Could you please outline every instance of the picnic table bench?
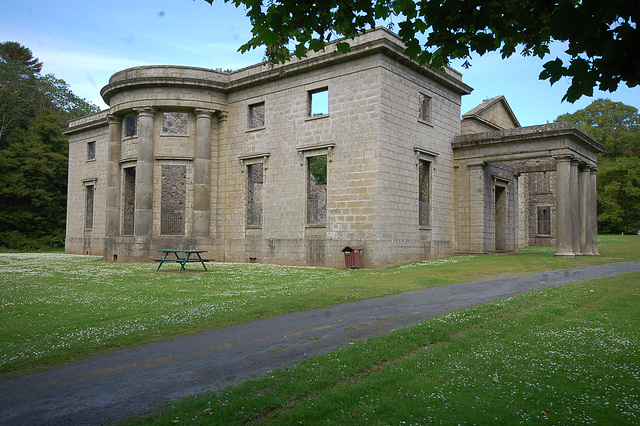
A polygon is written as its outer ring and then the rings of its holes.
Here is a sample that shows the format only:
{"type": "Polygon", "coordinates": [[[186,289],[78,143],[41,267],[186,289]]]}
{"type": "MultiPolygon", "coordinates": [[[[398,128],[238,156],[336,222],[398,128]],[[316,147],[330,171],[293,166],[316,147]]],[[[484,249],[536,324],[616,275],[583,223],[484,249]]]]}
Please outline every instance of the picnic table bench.
{"type": "Polygon", "coordinates": [[[186,263],[200,262],[207,272],[205,262],[213,261],[214,259],[201,258],[201,253],[205,253],[205,250],[193,250],[171,249],[162,249],[157,252],[164,253],[164,257],[160,258],[151,258],[152,261],[160,262],[156,271],[158,271],[165,262],[172,262],[179,263],[181,266],[179,272],[185,269],[186,263]],[[168,257],[171,253],[176,257],[168,257]],[[190,257],[195,254],[198,257],[190,257]]]}

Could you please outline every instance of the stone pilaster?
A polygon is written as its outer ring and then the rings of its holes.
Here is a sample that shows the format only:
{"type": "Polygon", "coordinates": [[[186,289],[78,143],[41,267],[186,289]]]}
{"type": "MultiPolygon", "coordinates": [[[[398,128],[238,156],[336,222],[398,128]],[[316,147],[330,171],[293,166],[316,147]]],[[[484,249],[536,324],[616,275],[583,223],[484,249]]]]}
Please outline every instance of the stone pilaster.
{"type": "Polygon", "coordinates": [[[196,136],[194,166],[194,202],[193,221],[194,237],[209,237],[210,231],[210,214],[211,174],[211,124],[212,116],[215,111],[202,109],[196,109],[196,136]]]}
{"type": "Polygon", "coordinates": [[[557,223],[556,226],[557,233],[556,238],[556,251],[555,256],[568,257],[574,257],[573,246],[573,233],[571,219],[572,212],[571,181],[571,157],[566,156],[556,158],[557,168],[557,175],[556,179],[557,187],[556,195],[557,199],[556,218],[557,223]]]}
{"type": "Polygon", "coordinates": [[[487,242],[485,216],[486,193],[485,174],[486,163],[476,163],[474,164],[468,164],[469,180],[469,214],[470,246],[470,251],[476,253],[487,253],[487,242]]]}
{"type": "Polygon", "coordinates": [[[138,109],[138,148],[136,170],[135,213],[135,222],[134,233],[136,237],[149,237],[152,235],[153,179],[154,157],[154,110],[150,107],[138,109]]]}
{"type": "Polygon", "coordinates": [[[596,181],[597,167],[592,167],[590,174],[590,180],[589,213],[590,211],[589,220],[590,233],[592,244],[592,255],[599,255],[598,248],[598,243],[597,236],[598,238],[597,215],[597,192],[596,181]]]}
{"type": "Polygon", "coordinates": [[[120,186],[121,172],[119,162],[121,155],[122,119],[114,115],[108,115],[109,128],[108,143],[107,181],[106,196],[106,212],[105,235],[108,237],[117,237],[120,233],[120,186]]]}
{"type": "Polygon", "coordinates": [[[579,170],[578,182],[579,190],[579,215],[580,219],[579,223],[580,243],[580,253],[583,255],[592,255],[592,243],[590,235],[590,183],[591,185],[590,174],[591,169],[589,166],[585,166],[579,170]]]}
{"type": "Polygon", "coordinates": [[[580,194],[578,174],[579,175],[578,169],[579,164],[576,159],[572,159],[571,164],[571,215],[572,237],[572,242],[573,252],[575,256],[580,256],[580,214],[580,209],[579,205],[580,201],[580,194]]]}

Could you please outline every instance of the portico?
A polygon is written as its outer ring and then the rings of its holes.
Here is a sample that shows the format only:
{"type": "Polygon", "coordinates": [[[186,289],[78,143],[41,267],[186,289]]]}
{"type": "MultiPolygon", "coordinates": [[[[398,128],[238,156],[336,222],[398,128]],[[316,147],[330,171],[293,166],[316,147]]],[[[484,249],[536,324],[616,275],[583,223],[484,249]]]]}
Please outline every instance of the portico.
{"type": "MultiPolygon", "coordinates": [[[[551,158],[555,160],[557,177],[556,200],[557,221],[556,256],[571,257],[582,255],[597,255],[597,228],[596,187],[597,155],[604,148],[587,135],[568,123],[554,123],[545,125],[525,127],[457,136],[452,144],[457,186],[458,198],[456,213],[457,253],[485,253],[496,250],[496,245],[492,243],[492,227],[496,226],[488,217],[497,205],[488,206],[487,201],[493,198],[483,196],[483,191],[496,190],[489,180],[498,178],[495,172],[496,164],[517,160],[551,158]]],[[[527,170],[512,169],[514,181],[527,170]]],[[[496,191],[503,192],[504,185],[496,191]]]]}

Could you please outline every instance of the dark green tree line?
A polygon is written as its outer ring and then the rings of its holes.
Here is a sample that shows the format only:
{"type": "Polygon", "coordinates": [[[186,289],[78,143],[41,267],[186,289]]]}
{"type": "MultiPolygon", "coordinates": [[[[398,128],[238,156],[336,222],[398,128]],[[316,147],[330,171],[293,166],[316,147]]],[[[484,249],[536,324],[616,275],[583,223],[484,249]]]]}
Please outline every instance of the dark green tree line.
{"type": "Polygon", "coordinates": [[[631,106],[605,99],[598,99],[585,108],[574,113],[561,115],[556,121],[566,121],[576,124],[604,146],[605,151],[599,155],[599,170],[597,176],[598,221],[599,233],[633,233],[640,225],[640,115],[637,109],[631,106]]]}
{"type": "Polygon", "coordinates": [[[15,42],[0,43],[0,246],[19,249],[35,249],[42,246],[60,246],[64,244],[66,209],[68,153],[68,138],[62,134],[68,120],[97,111],[97,107],[88,103],[74,95],[66,83],[50,74],[40,75],[42,65],[29,49],[15,42]]]}

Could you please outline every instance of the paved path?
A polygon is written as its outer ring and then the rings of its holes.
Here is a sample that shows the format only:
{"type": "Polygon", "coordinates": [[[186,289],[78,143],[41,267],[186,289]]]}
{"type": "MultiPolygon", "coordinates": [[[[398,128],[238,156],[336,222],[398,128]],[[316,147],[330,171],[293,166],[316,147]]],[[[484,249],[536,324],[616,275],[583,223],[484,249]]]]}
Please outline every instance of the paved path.
{"type": "Polygon", "coordinates": [[[99,424],[120,419],[167,401],[191,394],[218,388],[247,377],[251,374],[285,366],[309,356],[319,354],[352,341],[379,335],[447,312],[487,303],[518,294],[565,284],[640,270],[640,261],[635,261],[547,272],[475,282],[461,283],[402,293],[285,315],[229,327],[142,345],[95,356],[46,371],[12,379],[0,381],[0,424],[99,424]]]}

